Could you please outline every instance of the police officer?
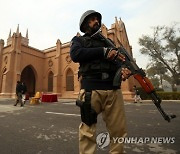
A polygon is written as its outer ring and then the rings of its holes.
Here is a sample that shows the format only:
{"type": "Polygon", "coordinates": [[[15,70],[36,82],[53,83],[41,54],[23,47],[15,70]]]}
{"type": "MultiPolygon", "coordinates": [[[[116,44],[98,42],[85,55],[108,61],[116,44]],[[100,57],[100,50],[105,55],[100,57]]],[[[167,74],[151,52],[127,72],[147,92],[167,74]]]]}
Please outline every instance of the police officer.
{"type": "MultiPolygon", "coordinates": [[[[79,127],[79,150],[80,154],[91,154],[95,153],[96,145],[96,131],[97,115],[101,113],[106,124],[111,139],[110,146],[110,153],[117,154],[123,153],[123,144],[115,143],[112,138],[115,137],[126,137],[126,124],[125,119],[124,104],[121,90],[120,86],[113,86],[113,80],[116,72],[119,67],[114,61],[115,58],[119,58],[123,62],[125,59],[124,55],[118,54],[116,50],[109,47],[107,45],[102,39],[92,36],[101,28],[101,21],[102,17],[101,14],[93,10],[87,10],[82,16],[79,24],[81,32],[86,33],[82,36],[75,36],[72,41],[70,52],[71,57],[73,61],[80,64],[79,72],[81,87],[79,98],[76,105],[80,106],[81,114],[81,119],[82,121],[79,127]]],[[[129,77],[131,72],[127,68],[123,68],[121,74],[122,72],[122,81],[129,77]]]]}
{"type": "Polygon", "coordinates": [[[17,106],[18,103],[22,104],[21,105],[22,108],[24,105],[22,101],[22,85],[20,81],[17,81],[16,88],[16,94],[17,98],[16,99],[16,104],[15,102],[14,106],[17,106]]]}

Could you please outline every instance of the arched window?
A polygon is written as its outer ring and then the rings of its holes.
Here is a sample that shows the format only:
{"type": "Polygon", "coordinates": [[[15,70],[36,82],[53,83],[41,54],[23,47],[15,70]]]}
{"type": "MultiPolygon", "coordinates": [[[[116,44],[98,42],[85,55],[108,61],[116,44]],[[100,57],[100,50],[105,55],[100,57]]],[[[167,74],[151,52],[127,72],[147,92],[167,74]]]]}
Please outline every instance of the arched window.
{"type": "Polygon", "coordinates": [[[53,92],[53,77],[54,75],[52,71],[50,71],[48,77],[48,92],[53,92]]]}
{"type": "Polygon", "coordinates": [[[70,68],[67,72],[66,77],[66,91],[74,91],[74,75],[72,70],[70,68]]]}

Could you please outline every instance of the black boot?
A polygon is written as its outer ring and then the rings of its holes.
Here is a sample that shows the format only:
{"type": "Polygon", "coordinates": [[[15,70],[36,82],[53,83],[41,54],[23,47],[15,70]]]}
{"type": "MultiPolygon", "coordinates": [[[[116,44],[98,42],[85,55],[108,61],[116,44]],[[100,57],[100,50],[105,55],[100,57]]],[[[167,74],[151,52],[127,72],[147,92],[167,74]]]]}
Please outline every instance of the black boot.
{"type": "Polygon", "coordinates": [[[15,104],[14,105],[14,106],[18,106],[17,105],[19,101],[17,100],[15,104]]]}

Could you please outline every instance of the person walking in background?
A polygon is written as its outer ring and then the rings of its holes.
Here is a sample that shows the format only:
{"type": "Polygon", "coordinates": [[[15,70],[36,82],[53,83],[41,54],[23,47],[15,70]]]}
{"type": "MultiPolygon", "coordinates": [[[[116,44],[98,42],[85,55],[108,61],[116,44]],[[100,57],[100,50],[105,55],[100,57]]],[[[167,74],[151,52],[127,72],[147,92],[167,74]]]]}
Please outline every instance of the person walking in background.
{"type": "Polygon", "coordinates": [[[136,86],[134,84],[134,90],[135,94],[134,99],[134,103],[142,103],[142,100],[140,96],[140,93],[136,86]]]}
{"type": "Polygon", "coordinates": [[[24,105],[22,101],[22,85],[20,81],[17,81],[16,90],[16,104],[15,102],[14,106],[17,106],[18,103],[20,103],[22,108],[24,105]]]}

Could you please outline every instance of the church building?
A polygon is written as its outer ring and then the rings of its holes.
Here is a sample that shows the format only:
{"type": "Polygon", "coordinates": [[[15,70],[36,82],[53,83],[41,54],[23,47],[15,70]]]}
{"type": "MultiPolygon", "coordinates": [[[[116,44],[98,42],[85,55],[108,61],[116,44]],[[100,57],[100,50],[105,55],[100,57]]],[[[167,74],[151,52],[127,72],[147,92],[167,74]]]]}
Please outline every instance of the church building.
{"type": "MultiPolygon", "coordinates": [[[[52,93],[56,93],[58,96],[58,98],[77,98],[80,86],[78,79],[78,71],[79,65],[71,60],[69,52],[70,50],[70,42],[63,43],[58,39],[55,46],[49,48],[44,50],[40,50],[30,46],[29,45],[28,30],[25,37],[20,33],[18,25],[17,31],[12,34],[10,30],[6,45],[4,40],[0,39],[0,98],[4,97],[15,98],[16,84],[18,80],[24,82],[27,86],[27,90],[30,96],[32,96],[37,92],[52,93]]],[[[109,30],[103,23],[101,28],[103,35],[113,40],[117,47],[120,46],[120,42],[128,52],[132,55],[132,49],[129,43],[126,31],[125,26],[121,19],[119,20],[115,17],[115,23],[111,25],[111,27],[109,30]]],[[[122,83],[122,89],[125,100],[132,100],[133,96],[133,90],[134,80],[132,76],[129,79],[122,83]]],[[[81,35],[78,32],[77,35],[81,35]]]]}

